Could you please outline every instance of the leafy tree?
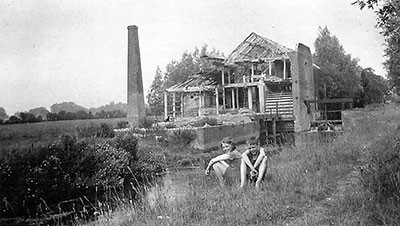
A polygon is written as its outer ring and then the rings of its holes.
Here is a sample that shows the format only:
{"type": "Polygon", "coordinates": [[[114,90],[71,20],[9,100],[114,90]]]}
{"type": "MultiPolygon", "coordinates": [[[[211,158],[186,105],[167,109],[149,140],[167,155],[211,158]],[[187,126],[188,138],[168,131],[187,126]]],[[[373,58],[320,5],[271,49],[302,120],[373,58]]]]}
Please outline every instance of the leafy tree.
{"type": "Polygon", "coordinates": [[[165,87],[169,87],[173,85],[174,84],[181,83],[185,81],[189,78],[189,76],[200,71],[200,68],[198,62],[198,52],[197,47],[195,51],[193,54],[189,53],[186,51],[184,52],[180,61],[172,60],[166,67],[166,72],[164,80],[165,80],[165,87]]]}
{"type": "Polygon", "coordinates": [[[400,94],[400,25],[400,1],[396,0],[358,0],[352,3],[358,5],[359,5],[362,10],[365,7],[374,10],[377,16],[377,26],[382,29],[381,34],[385,37],[386,47],[385,51],[385,55],[387,59],[384,64],[387,70],[390,84],[390,88],[394,88],[394,91],[398,94],[400,94]]]}
{"type": "Polygon", "coordinates": [[[49,121],[57,121],[58,119],[58,114],[56,113],[52,113],[50,112],[46,114],[46,119],[49,121]]]}
{"type": "Polygon", "coordinates": [[[49,113],[49,111],[44,107],[36,107],[38,108],[31,109],[27,112],[34,115],[37,117],[39,116],[46,117],[47,113],[49,113]]]}
{"type": "Polygon", "coordinates": [[[77,110],[79,111],[75,112],[75,117],[73,118],[78,119],[89,119],[90,117],[88,113],[89,112],[87,112],[83,110],[77,110]]]}
{"type": "Polygon", "coordinates": [[[367,68],[362,71],[361,76],[361,83],[363,87],[364,91],[364,94],[363,99],[365,104],[378,103],[383,103],[384,101],[384,97],[389,93],[389,89],[387,83],[387,81],[382,77],[375,74],[373,69],[371,68],[367,68]]]}
{"type": "Polygon", "coordinates": [[[208,61],[202,58],[202,56],[208,55],[223,56],[223,53],[221,53],[214,48],[210,51],[207,50],[207,45],[205,44],[200,51],[197,46],[192,54],[186,51],[184,52],[180,61],[172,60],[166,67],[166,71],[164,79],[164,88],[167,88],[175,84],[183,82],[187,80],[190,76],[200,72],[202,70],[207,70],[213,67],[208,61]]]}
{"type": "Polygon", "coordinates": [[[2,121],[7,119],[8,117],[8,116],[5,109],[2,107],[0,107],[0,120],[2,120],[2,121]]]}
{"type": "Polygon", "coordinates": [[[11,124],[22,123],[22,120],[18,117],[14,115],[10,117],[6,122],[7,124],[11,124]]]}
{"type": "Polygon", "coordinates": [[[350,54],[346,54],[343,47],[340,43],[337,37],[331,34],[327,27],[321,28],[320,26],[318,36],[314,43],[315,47],[314,61],[321,69],[316,71],[315,77],[317,85],[318,95],[321,98],[344,98],[348,97],[353,98],[357,98],[361,95],[362,89],[359,76],[361,69],[358,65],[358,58],[352,58],[350,54]]]}
{"type": "Polygon", "coordinates": [[[156,74],[151,86],[150,85],[150,90],[147,96],[147,101],[151,110],[152,114],[153,113],[157,116],[162,114],[163,110],[164,101],[163,94],[163,81],[161,68],[157,67],[156,74]]]}
{"type": "Polygon", "coordinates": [[[192,53],[185,51],[179,61],[173,59],[166,67],[166,72],[163,79],[162,72],[159,67],[157,67],[156,74],[153,82],[150,88],[150,90],[146,98],[150,108],[151,112],[157,115],[161,114],[163,110],[164,99],[163,96],[163,91],[168,88],[175,84],[185,82],[190,76],[203,71],[211,69],[214,67],[208,60],[202,58],[202,56],[208,55],[219,56],[223,56],[223,53],[221,53],[214,48],[210,51],[207,50],[207,45],[204,45],[200,50],[196,47],[192,53]]]}

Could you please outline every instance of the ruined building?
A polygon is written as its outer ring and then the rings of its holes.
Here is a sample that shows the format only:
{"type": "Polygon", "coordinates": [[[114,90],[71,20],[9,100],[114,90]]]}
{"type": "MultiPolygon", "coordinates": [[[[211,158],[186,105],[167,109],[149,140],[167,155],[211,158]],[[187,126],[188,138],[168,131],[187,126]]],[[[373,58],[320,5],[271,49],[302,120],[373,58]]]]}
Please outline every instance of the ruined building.
{"type": "Polygon", "coordinates": [[[204,56],[215,65],[212,70],[202,72],[193,76],[184,83],[176,84],[165,90],[164,99],[165,103],[165,117],[171,117],[176,118],[231,114],[250,114],[261,119],[266,119],[270,116],[276,116],[283,130],[297,132],[307,131],[313,118],[313,105],[306,104],[308,100],[315,100],[312,54],[309,48],[302,44],[296,44],[295,51],[253,32],[226,58],[215,56],[204,56]]]}

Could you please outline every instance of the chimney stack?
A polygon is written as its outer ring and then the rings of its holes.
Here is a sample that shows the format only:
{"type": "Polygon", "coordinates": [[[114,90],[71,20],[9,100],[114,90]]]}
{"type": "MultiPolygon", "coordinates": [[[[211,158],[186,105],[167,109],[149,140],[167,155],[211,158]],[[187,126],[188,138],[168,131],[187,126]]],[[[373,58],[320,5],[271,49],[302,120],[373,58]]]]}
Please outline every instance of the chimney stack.
{"type": "Polygon", "coordinates": [[[142,74],[141,65],[139,44],[138,33],[138,28],[135,24],[127,27],[128,31],[128,85],[127,84],[128,91],[128,95],[127,99],[128,103],[128,109],[127,114],[128,120],[131,125],[138,125],[140,119],[146,116],[145,113],[144,95],[143,88],[142,74]]]}

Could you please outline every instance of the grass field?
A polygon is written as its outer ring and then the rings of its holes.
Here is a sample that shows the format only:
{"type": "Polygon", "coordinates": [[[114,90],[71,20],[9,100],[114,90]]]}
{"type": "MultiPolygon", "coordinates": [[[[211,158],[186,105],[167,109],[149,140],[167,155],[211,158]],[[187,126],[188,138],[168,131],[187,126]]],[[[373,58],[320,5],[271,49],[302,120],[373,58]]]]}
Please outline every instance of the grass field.
{"type": "Polygon", "coordinates": [[[73,134],[77,134],[77,127],[100,127],[101,123],[105,123],[112,127],[116,127],[119,122],[123,121],[127,121],[126,118],[112,118],[108,119],[100,119],[78,120],[56,121],[43,122],[27,124],[0,124],[0,155],[1,157],[3,150],[17,148],[22,146],[31,145],[37,145],[42,144],[46,142],[52,142],[58,139],[62,135],[68,133],[73,134]]]}
{"type": "Polygon", "coordinates": [[[369,111],[363,110],[350,112],[351,121],[350,130],[331,143],[327,144],[310,144],[299,147],[284,147],[281,153],[271,158],[267,175],[267,180],[259,193],[251,187],[241,190],[237,184],[223,188],[219,187],[217,181],[211,177],[194,177],[189,180],[190,190],[184,199],[176,202],[169,201],[168,197],[160,196],[152,206],[145,199],[135,204],[125,204],[121,201],[119,211],[102,215],[98,220],[87,225],[397,225],[400,219],[400,208],[396,203],[386,206],[374,201],[363,183],[360,173],[361,167],[365,165],[369,154],[373,151],[369,147],[381,142],[384,136],[388,139],[398,139],[390,136],[399,127],[400,109],[396,106],[388,106],[378,109],[369,111]]]}
{"type": "MultiPolygon", "coordinates": [[[[377,109],[349,111],[345,133],[329,144],[323,143],[314,143],[301,146],[285,146],[279,154],[270,158],[267,179],[258,193],[252,186],[241,191],[237,183],[223,188],[219,187],[216,178],[201,176],[188,178],[189,191],[184,199],[172,202],[167,196],[160,196],[151,204],[144,198],[137,202],[127,204],[121,196],[116,198],[120,200],[118,211],[112,212],[101,212],[98,220],[85,225],[251,225],[397,225],[400,219],[399,199],[383,204],[373,199],[360,172],[361,167],[365,166],[372,153],[383,152],[385,141],[398,140],[400,120],[400,107],[391,105],[377,109]]],[[[84,120],[66,121],[11,125],[0,125],[0,155],[3,147],[13,145],[17,149],[24,145],[42,144],[47,141],[51,141],[66,133],[76,133],[76,127],[99,126],[102,122],[114,126],[127,119],[84,120]]],[[[173,147],[166,148],[163,146],[153,147],[149,145],[141,148],[152,148],[165,155],[171,152],[171,159],[179,158],[197,159],[211,154],[190,150],[178,150],[173,147]]]]}

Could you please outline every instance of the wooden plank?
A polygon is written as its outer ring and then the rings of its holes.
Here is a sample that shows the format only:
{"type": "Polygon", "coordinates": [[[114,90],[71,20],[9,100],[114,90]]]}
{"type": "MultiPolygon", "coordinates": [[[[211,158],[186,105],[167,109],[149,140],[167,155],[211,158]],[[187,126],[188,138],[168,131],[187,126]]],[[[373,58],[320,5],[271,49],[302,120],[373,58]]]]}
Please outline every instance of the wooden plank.
{"type": "Polygon", "coordinates": [[[226,106],[226,97],[225,92],[225,88],[223,85],[222,89],[223,101],[223,109],[225,112],[226,106]]]}
{"type": "Polygon", "coordinates": [[[353,99],[351,98],[339,98],[335,99],[329,99],[313,100],[305,100],[306,103],[353,103],[353,99]]]}
{"type": "Polygon", "coordinates": [[[314,120],[310,123],[322,123],[329,122],[338,123],[342,123],[342,120],[314,120]]]}
{"type": "Polygon", "coordinates": [[[219,91],[217,87],[215,88],[216,100],[216,115],[219,115],[219,91]]]}
{"type": "Polygon", "coordinates": [[[166,119],[168,116],[168,98],[167,93],[168,92],[164,91],[164,118],[166,119]]]}
{"type": "Polygon", "coordinates": [[[181,116],[184,117],[184,93],[181,93],[181,116]]]}
{"type": "Polygon", "coordinates": [[[277,145],[277,141],[276,134],[277,136],[276,131],[276,120],[274,117],[272,120],[272,129],[274,145],[277,145]]]}

